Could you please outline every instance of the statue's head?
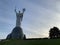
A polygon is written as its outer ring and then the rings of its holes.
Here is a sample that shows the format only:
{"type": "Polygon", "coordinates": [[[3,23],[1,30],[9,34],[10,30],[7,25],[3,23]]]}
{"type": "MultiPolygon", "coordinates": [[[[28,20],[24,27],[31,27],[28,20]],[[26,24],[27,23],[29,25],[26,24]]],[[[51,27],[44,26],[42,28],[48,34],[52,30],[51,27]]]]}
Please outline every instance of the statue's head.
{"type": "Polygon", "coordinates": [[[20,14],[20,11],[19,12],[20,14]]]}

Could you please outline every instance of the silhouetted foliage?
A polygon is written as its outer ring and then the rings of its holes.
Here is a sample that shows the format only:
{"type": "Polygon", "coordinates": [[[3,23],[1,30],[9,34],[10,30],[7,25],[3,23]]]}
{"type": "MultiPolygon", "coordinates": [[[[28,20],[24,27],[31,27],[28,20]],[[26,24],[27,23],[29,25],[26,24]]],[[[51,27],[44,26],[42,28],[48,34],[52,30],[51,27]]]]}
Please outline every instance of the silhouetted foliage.
{"type": "Polygon", "coordinates": [[[6,39],[11,39],[11,34],[9,34],[6,39]]]}
{"type": "Polygon", "coordinates": [[[23,37],[24,41],[26,39],[26,35],[24,33],[24,39],[23,37]]]}
{"type": "Polygon", "coordinates": [[[41,38],[44,39],[49,39],[47,37],[45,38],[41,38]]]}
{"type": "Polygon", "coordinates": [[[51,39],[54,38],[59,38],[60,37],[60,33],[59,28],[55,27],[54,27],[52,28],[51,28],[49,32],[49,36],[51,39]]]}

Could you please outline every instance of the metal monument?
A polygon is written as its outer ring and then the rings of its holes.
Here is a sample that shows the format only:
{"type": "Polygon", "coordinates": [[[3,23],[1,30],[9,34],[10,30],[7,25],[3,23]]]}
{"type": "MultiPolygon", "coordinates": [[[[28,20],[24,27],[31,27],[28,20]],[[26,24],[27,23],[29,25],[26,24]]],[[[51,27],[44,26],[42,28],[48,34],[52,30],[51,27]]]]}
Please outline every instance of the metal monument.
{"type": "Polygon", "coordinates": [[[18,13],[16,9],[14,10],[16,14],[16,24],[15,29],[14,27],[12,31],[7,37],[7,39],[24,39],[25,37],[24,38],[25,34],[24,35],[23,31],[21,27],[21,23],[23,19],[23,15],[25,11],[25,9],[24,7],[21,14],[20,10],[18,13]]]}

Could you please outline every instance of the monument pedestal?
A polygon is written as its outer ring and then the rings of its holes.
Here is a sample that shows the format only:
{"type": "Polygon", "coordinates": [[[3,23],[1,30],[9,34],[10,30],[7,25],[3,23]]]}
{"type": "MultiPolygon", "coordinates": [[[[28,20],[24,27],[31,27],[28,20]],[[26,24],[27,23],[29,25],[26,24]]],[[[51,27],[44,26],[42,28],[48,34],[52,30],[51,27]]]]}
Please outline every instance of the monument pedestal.
{"type": "Polygon", "coordinates": [[[15,27],[12,31],[7,37],[7,39],[24,39],[24,35],[21,27],[15,27]]]}

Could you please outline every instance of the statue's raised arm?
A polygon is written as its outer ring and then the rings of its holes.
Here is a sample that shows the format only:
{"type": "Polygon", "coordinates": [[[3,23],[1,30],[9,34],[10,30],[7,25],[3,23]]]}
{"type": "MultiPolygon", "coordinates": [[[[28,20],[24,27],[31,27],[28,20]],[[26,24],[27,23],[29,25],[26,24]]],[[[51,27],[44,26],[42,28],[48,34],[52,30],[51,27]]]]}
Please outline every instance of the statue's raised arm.
{"type": "Polygon", "coordinates": [[[26,9],[24,8],[23,9],[23,13],[22,11],[23,15],[26,9]]]}
{"type": "Polygon", "coordinates": [[[16,8],[15,11],[14,9],[15,13],[17,13],[16,8]]]}

